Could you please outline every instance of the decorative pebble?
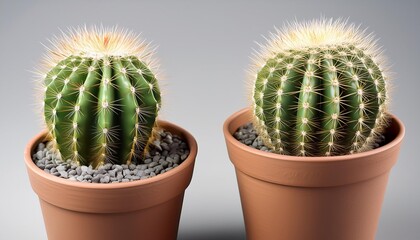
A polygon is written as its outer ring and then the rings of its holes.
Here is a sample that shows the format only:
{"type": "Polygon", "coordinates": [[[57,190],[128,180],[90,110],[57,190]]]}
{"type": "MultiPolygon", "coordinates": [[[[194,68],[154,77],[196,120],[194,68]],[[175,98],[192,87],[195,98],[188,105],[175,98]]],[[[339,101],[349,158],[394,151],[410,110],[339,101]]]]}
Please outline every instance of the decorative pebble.
{"type": "Polygon", "coordinates": [[[152,162],[152,159],[148,158],[150,159],[146,159],[145,158],[144,163],[148,164],[152,162]]]}
{"type": "Polygon", "coordinates": [[[99,182],[104,183],[109,183],[110,179],[110,177],[109,176],[105,176],[99,180],[101,181],[99,182]]]}
{"type": "Polygon", "coordinates": [[[65,171],[60,171],[59,174],[60,172],[60,177],[64,178],[68,178],[68,173],[65,171]]]}
{"type": "Polygon", "coordinates": [[[36,153],[36,157],[39,159],[42,159],[43,157],[43,151],[41,150],[36,153]]]}
{"type": "Polygon", "coordinates": [[[95,169],[90,166],[80,166],[70,160],[61,160],[53,150],[52,142],[39,143],[35,151],[32,155],[34,162],[38,167],[46,172],[58,177],[71,180],[72,181],[94,183],[110,183],[127,182],[145,179],[164,173],[174,168],[180,164],[188,157],[189,151],[187,144],[179,137],[168,132],[160,132],[161,140],[157,140],[153,143],[144,161],[139,163],[123,164],[121,165],[117,164],[107,163],[95,169]]]}
{"type": "Polygon", "coordinates": [[[132,170],[136,169],[136,165],[134,164],[130,164],[129,167],[130,170],[132,170]]]}

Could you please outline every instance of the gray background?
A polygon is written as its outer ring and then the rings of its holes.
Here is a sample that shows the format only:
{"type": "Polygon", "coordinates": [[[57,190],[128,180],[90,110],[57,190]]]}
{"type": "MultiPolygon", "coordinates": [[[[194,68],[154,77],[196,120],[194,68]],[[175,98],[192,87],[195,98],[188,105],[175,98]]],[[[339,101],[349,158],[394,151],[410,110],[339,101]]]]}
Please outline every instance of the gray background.
{"type": "Polygon", "coordinates": [[[394,81],[392,112],[402,119],[407,129],[404,145],[397,165],[393,168],[384,203],[377,235],[378,240],[420,240],[420,181],[419,140],[420,129],[419,125],[420,55],[420,1],[408,1],[310,1],[165,1],[84,1],[80,0],[62,1],[1,1],[0,6],[0,160],[2,164],[0,178],[0,239],[46,239],[42,217],[37,197],[30,187],[23,161],[23,150],[26,142],[41,130],[38,113],[34,111],[34,88],[33,77],[30,72],[39,61],[44,50],[40,43],[66,27],[87,24],[119,25],[143,33],[143,37],[159,45],[158,53],[165,77],[165,89],[164,104],[161,118],[171,121],[189,130],[196,138],[199,144],[199,153],[192,183],[186,193],[180,226],[179,239],[245,239],[239,196],[233,167],[228,159],[222,133],[222,124],[229,115],[247,105],[245,82],[245,71],[250,62],[251,49],[257,47],[254,41],[263,42],[261,34],[266,35],[277,26],[294,19],[302,20],[320,17],[350,17],[350,21],[368,27],[378,35],[396,74],[394,81]]]}

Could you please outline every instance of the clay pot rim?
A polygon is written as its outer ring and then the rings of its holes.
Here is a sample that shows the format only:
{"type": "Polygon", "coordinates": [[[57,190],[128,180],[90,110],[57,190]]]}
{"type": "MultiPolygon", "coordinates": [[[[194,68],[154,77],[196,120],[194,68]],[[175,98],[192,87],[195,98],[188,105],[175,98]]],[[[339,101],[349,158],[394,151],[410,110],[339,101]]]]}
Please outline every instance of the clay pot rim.
{"type": "Polygon", "coordinates": [[[195,159],[198,152],[198,146],[194,137],[186,130],[168,121],[158,120],[158,125],[165,130],[170,130],[171,133],[175,133],[185,140],[189,147],[189,155],[179,166],[169,171],[147,179],[139,180],[130,182],[110,183],[106,184],[100,183],[88,183],[72,181],[54,176],[47,173],[36,166],[32,159],[32,150],[45,136],[48,130],[43,130],[30,140],[27,144],[24,151],[25,164],[29,169],[40,177],[50,181],[56,182],[62,185],[86,189],[118,189],[138,187],[142,185],[144,186],[151,185],[161,181],[164,181],[172,176],[182,172],[192,164],[194,164],[195,159]]]}
{"type": "Polygon", "coordinates": [[[344,161],[349,161],[353,159],[367,157],[383,152],[394,147],[400,143],[404,137],[405,133],[405,128],[403,123],[393,114],[389,113],[390,117],[400,128],[397,136],[388,143],[375,149],[364,152],[349,155],[331,156],[324,156],[308,157],[298,156],[284,155],[262,151],[248,146],[238,141],[229,130],[229,127],[233,121],[240,115],[244,114],[250,110],[249,107],[240,110],[229,116],[225,121],[223,127],[223,132],[225,136],[227,141],[228,141],[238,148],[251,153],[252,154],[259,155],[266,158],[292,162],[317,163],[335,162],[344,161]]]}

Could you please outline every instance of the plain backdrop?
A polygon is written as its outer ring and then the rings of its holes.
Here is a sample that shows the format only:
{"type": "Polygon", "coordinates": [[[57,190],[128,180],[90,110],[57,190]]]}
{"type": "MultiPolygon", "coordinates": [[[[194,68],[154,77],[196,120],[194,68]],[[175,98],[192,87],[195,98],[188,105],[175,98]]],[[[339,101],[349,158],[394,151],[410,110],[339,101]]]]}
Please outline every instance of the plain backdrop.
{"type": "Polygon", "coordinates": [[[59,29],[83,25],[102,24],[106,26],[118,25],[142,34],[144,38],[159,46],[157,56],[161,61],[165,93],[161,118],[175,123],[189,130],[196,138],[199,144],[199,151],[192,183],[186,192],[178,239],[190,240],[245,239],[243,220],[234,169],[228,158],[222,133],[222,124],[229,115],[247,106],[246,71],[250,63],[251,50],[258,47],[255,41],[264,42],[262,35],[266,35],[287,21],[308,20],[322,16],[335,18],[343,17],[372,31],[380,38],[379,43],[386,51],[394,72],[392,112],[402,119],[407,129],[406,136],[397,166],[393,168],[386,194],[377,235],[377,240],[420,240],[420,160],[419,156],[420,112],[419,102],[420,84],[420,1],[309,1],[298,0],[290,1],[102,1],[97,0],[45,1],[0,1],[0,163],[0,240],[47,239],[37,196],[31,189],[23,162],[23,152],[26,142],[41,130],[39,113],[34,110],[35,105],[33,75],[30,71],[37,65],[44,51],[43,43],[47,43],[47,39],[60,33],[59,29]]]}

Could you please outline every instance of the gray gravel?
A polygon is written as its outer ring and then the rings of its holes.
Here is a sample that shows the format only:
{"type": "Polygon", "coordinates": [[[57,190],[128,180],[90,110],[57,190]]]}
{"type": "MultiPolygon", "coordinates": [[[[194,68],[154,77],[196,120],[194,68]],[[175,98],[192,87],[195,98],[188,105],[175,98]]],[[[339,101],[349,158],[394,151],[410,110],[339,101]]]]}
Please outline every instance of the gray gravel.
{"type": "Polygon", "coordinates": [[[95,169],[90,166],[80,166],[70,160],[64,161],[59,158],[52,150],[52,142],[39,143],[32,157],[34,162],[38,167],[46,172],[58,177],[80,182],[107,183],[127,182],[149,178],[166,172],[178,166],[188,157],[189,151],[187,143],[178,136],[163,130],[160,134],[160,140],[156,140],[151,147],[149,153],[144,160],[137,164],[117,164],[107,163],[95,169]]]}
{"type": "MultiPolygon", "coordinates": [[[[249,123],[245,125],[240,127],[233,135],[237,140],[246,145],[256,149],[268,152],[273,152],[272,150],[267,148],[262,141],[258,135],[257,131],[254,128],[252,123],[249,123]]],[[[377,148],[383,145],[386,141],[385,137],[381,135],[381,139],[378,142],[374,144],[374,148],[377,148]]]]}
{"type": "Polygon", "coordinates": [[[256,149],[268,152],[272,152],[273,151],[267,148],[259,137],[257,132],[254,128],[252,123],[249,123],[245,125],[240,127],[233,135],[237,140],[246,145],[256,149]]]}

